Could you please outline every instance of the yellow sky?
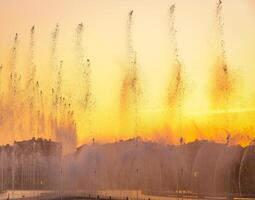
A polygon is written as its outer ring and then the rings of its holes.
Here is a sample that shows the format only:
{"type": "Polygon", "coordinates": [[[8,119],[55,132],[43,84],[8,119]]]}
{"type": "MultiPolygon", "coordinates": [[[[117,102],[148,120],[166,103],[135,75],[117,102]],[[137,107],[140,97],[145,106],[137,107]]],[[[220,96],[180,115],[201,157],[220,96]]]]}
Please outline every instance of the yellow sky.
{"type": "MultiPolygon", "coordinates": [[[[216,0],[178,0],[174,1],[166,0],[30,0],[0,0],[0,63],[7,65],[14,35],[19,32],[20,40],[17,65],[21,72],[26,64],[29,40],[29,32],[32,25],[36,26],[35,37],[35,62],[38,67],[38,79],[45,84],[49,68],[50,36],[57,22],[60,26],[60,30],[57,54],[58,59],[64,61],[64,91],[66,96],[72,96],[74,100],[75,116],[77,122],[79,143],[90,140],[93,136],[98,140],[115,140],[135,136],[131,131],[126,133],[120,132],[119,93],[123,72],[127,65],[126,44],[126,34],[127,16],[130,9],[134,10],[133,41],[134,48],[137,52],[138,67],[143,91],[143,96],[139,106],[140,128],[142,137],[156,138],[165,137],[175,140],[181,135],[172,136],[170,130],[178,129],[177,117],[167,113],[164,103],[168,83],[172,72],[170,52],[169,25],[169,7],[172,3],[176,3],[176,24],[179,52],[185,71],[185,81],[187,85],[187,93],[183,104],[184,110],[184,126],[190,127],[183,134],[189,141],[198,137],[198,129],[203,132],[202,137],[214,138],[222,133],[225,118],[216,114],[210,109],[208,97],[210,75],[215,59],[214,39],[216,0]],[[85,56],[91,59],[93,95],[96,101],[92,116],[92,130],[88,132],[87,118],[76,102],[80,95],[77,80],[80,72],[75,65],[74,45],[76,26],[82,22],[85,26],[83,37],[83,47],[85,56]]],[[[224,39],[226,44],[227,60],[230,70],[234,72],[236,86],[238,90],[229,106],[232,113],[237,114],[230,114],[234,130],[240,132],[249,128],[255,115],[250,111],[254,109],[255,91],[254,87],[255,61],[254,57],[255,47],[255,28],[254,24],[255,14],[255,8],[250,0],[223,0],[224,39]],[[249,110],[249,115],[239,114],[249,110]]],[[[254,132],[248,132],[249,136],[253,136],[254,132]]]]}

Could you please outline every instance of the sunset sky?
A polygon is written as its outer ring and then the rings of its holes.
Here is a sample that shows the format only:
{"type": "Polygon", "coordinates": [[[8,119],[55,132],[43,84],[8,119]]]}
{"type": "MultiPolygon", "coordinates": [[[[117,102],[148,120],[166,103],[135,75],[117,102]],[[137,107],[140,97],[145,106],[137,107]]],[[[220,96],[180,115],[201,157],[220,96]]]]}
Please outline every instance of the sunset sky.
{"type": "Polygon", "coordinates": [[[184,137],[186,141],[202,138],[216,139],[224,142],[227,133],[232,131],[238,140],[246,140],[246,134],[253,139],[255,128],[254,124],[255,114],[255,89],[254,85],[255,65],[255,3],[251,0],[223,0],[223,8],[222,15],[224,26],[224,35],[226,58],[229,69],[233,73],[235,90],[228,106],[229,123],[226,128],[225,119],[226,114],[224,108],[215,109],[210,106],[210,82],[213,68],[216,62],[217,52],[215,34],[217,30],[215,23],[217,0],[177,0],[173,1],[167,0],[36,0],[0,0],[0,65],[7,66],[9,61],[15,33],[19,33],[19,47],[17,55],[17,68],[21,74],[25,73],[23,69],[27,62],[30,28],[35,24],[35,63],[38,67],[37,78],[46,88],[48,75],[50,71],[49,63],[51,35],[57,23],[59,24],[59,39],[57,45],[57,60],[63,60],[63,84],[64,96],[72,98],[77,127],[79,144],[90,141],[94,138],[99,141],[114,141],[136,136],[159,140],[166,138],[170,142],[177,142],[179,137],[184,137]],[[127,51],[127,22],[129,10],[134,10],[132,31],[134,48],[137,53],[138,70],[143,94],[138,107],[139,117],[139,133],[134,133],[132,127],[125,131],[121,128],[119,103],[120,89],[123,73],[128,66],[127,51]],[[169,8],[174,2],[176,6],[175,23],[177,32],[176,36],[180,58],[184,68],[186,92],[182,108],[183,132],[180,133],[177,114],[171,113],[165,104],[167,89],[173,69],[171,64],[173,59],[170,55],[171,42],[169,32],[169,8]],[[75,29],[79,23],[83,23],[85,28],[83,34],[83,54],[91,60],[92,91],[95,104],[92,109],[90,129],[88,127],[88,118],[79,105],[78,100],[81,93],[80,85],[78,80],[81,72],[75,61],[75,29]]]}

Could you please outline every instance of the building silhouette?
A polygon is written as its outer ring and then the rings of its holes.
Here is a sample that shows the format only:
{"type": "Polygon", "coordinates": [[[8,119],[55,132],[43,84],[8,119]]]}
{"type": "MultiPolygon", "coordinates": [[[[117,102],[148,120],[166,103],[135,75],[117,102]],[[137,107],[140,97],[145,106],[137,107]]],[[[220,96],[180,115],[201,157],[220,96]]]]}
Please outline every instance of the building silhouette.
{"type": "Polygon", "coordinates": [[[2,191],[10,189],[21,190],[34,190],[51,189],[55,189],[59,187],[61,170],[62,147],[61,143],[54,142],[50,140],[47,140],[40,138],[37,139],[33,138],[30,140],[26,140],[18,142],[15,141],[13,145],[6,145],[0,146],[0,185],[2,191]]]}

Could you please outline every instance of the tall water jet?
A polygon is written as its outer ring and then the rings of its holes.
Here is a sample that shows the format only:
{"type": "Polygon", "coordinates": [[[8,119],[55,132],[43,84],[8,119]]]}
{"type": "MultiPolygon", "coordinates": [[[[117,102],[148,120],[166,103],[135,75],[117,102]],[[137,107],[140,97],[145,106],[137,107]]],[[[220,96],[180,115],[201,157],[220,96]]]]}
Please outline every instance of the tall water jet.
{"type": "Polygon", "coordinates": [[[80,98],[79,96],[78,101],[85,115],[85,119],[87,126],[88,131],[92,138],[93,138],[92,123],[92,112],[93,108],[95,105],[95,103],[92,91],[91,74],[91,62],[89,58],[86,58],[83,45],[83,41],[84,27],[83,23],[81,23],[77,25],[75,32],[75,60],[76,70],[81,77],[78,80],[78,92],[81,93],[80,98]]]}
{"type": "MultiPolygon", "coordinates": [[[[35,49],[35,26],[32,26],[30,30],[29,52],[28,57],[28,62],[25,77],[25,86],[27,98],[26,102],[28,103],[29,121],[28,119],[29,125],[29,132],[32,136],[34,138],[38,137],[41,133],[39,129],[39,124],[44,122],[41,122],[38,116],[39,110],[40,108],[38,98],[39,83],[36,79],[36,66],[34,62],[35,49]]],[[[32,173],[33,184],[33,189],[35,189],[35,181],[36,177],[35,170],[35,151],[34,142],[33,140],[32,157],[32,164],[33,168],[32,173]]],[[[14,148],[15,150],[15,145],[14,148]]]]}
{"type": "MultiPolygon", "coordinates": [[[[136,158],[138,155],[138,145],[139,141],[138,132],[138,105],[139,97],[141,93],[140,86],[140,81],[138,77],[138,73],[136,55],[137,54],[133,47],[133,36],[132,38],[133,30],[133,17],[134,11],[132,10],[128,13],[127,26],[127,58],[128,62],[127,66],[124,70],[123,78],[121,83],[120,90],[120,130],[122,134],[130,132],[135,136],[135,141],[134,139],[136,150],[136,158]],[[133,126],[130,126],[130,122],[134,122],[133,126]],[[127,129],[131,127],[133,128],[131,130],[127,129]]],[[[137,192],[136,193],[136,197],[138,200],[139,182],[139,177],[140,171],[139,166],[137,162],[135,162],[134,166],[132,166],[133,171],[131,172],[134,179],[134,188],[137,192]]]]}
{"type": "Polygon", "coordinates": [[[37,133],[35,126],[34,119],[36,115],[35,113],[36,107],[36,91],[37,87],[35,78],[36,74],[36,66],[34,62],[34,56],[35,40],[34,36],[35,32],[35,26],[32,26],[30,30],[30,37],[29,48],[28,63],[26,73],[25,82],[25,86],[27,93],[27,98],[29,113],[29,132],[33,135],[31,136],[35,137],[37,133]]]}
{"type": "Polygon", "coordinates": [[[57,124],[57,122],[59,119],[59,118],[63,117],[63,113],[61,113],[62,98],[62,75],[63,65],[63,61],[61,60],[58,67],[57,72],[56,82],[55,83],[55,87],[53,91],[54,92],[52,101],[53,119],[53,120],[55,119],[57,124]]]}
{"type": "MultiPolygon", "coordinates": [[[[8,83],[7,94],[6,98],[9,100],[13,107],[17,109],[17,91],[18,77],[16,69],[16,63],[18,47],[18,43],[19,43],[18,39],[18,35],[16,32],[15,36],[13,46],[11,50],[10,60],[9,63],[9,67],[7,70],[7,77],[9,77],[9,80],[7,80],[8,83]]],[[[9,117],[13,120],[12,122],[11,122],[9,127],[12,133],[13,141],[15,141],[15,128],[16,122],[15,124],[14,119],[15,121],[18,113],[15,112],[15,110],[10,110],[9,117]]]]}
{"type": "Polygon", "coordinates": [[[84,59],[84,54],[83,41],[84,26],[83,23],[79,23],[76,29],[75,47],[75,61],[78,66],[78,69],[81,69],[83,65],[84,59]]]}
{"type": "Polygon", "coordinates": [[[50,118],[53,135],[55,136],[56,140],[62,142],[63,146],[63,151],[65,154],[70,152],[74,150],[76,146],[77,139],[76,130],[76,124],[74,119],[73,112],[70,107],[71,107],[70,103],[67,103],[62,91],[63,83],[63,76],[62,72],[63,68],[63,61],[60,61],[60,62],[56,79],[56,84],[53,90],[52,91],[52,107],[51,114],[50,118]]]}
{"type": "Polygon", "coordinates": [[[28,62],[26,71],[25,76],[26,74],[25,81],[26,87],[31,87],[31,86],[35,80],[36,66],[34,63],[34,57],[35,51],[34,53],[35,43],[35,26],[32,26],[30,30],[30,36],[29,49],[28,62]]]}
{"type": "Polygon", "coordinates": [[[224,119],[225,123],[223,124],[226,134],[229,134],[229,127],[230,129],[229,122],[229,103],[231,95],[232,92],[233,94],[233,77],[232,77],[230,69],[227,63],[226,53],[225,46],[225,42],[223,37],[224,35],[224,30],[222,15],[223,4],[222,0],[217,1],[216,10],[216,51],[217,49],[216,56],[216,61],[214,65],[212,76],[212,104],[215,110],[216,109],[221,109],[225,112],[224,117],[225,115],[224,119]]]}
{"type": "Polygon", "coordinates": [[[121,84],[120,93],[120,106],[121,124],[121,128],[125,127],[125,125],[129,119],[129,114],[133,113],[132,114],[132,116],[134,120],[134,128],[132,132],[134,133],[135,137],[138,137],[137,132],[138,134],[138,125],[139,121],[138,110],[138,106],[141,95],[141,89],[139,75],[138,76],[137,57],[136,59],[137,54],[133,47],[132,29],[133,25],[133,10],[131,10],[128,15],[127,28],[127,47],[128,59],[128,67],[124,72],[124,76],[121,84]]]}
{"type": "Polygon", "coordinates": [[[92,98],[92,94],[91,73],[91,62],[89,58],[85,59],[85,57],[83,45],[83,39],[84,27],[83,23],[79,23],[76,29],[76,33],[75,50],[76,54],[75,59],[78,70],[82,75],[81,80],[81,87],[80,85],[82,96],[81,105],[85,112],[87,111],[89,112],[91,111],[93,102],[92,98]]]}
{"type": "Polygon", "coordinates": [[[132,30],[133,18],[132,20],[133,11],[130,11],[128,15],[127,28],[127,48],[128,64],[127,68],[124,69],[124,76],[121,84],[120,93],[120,107],[121,117],[123,117],[123,115],[126,115],[127,110],[130,105],[129,106],[130,94],[131,77],[131,73],[130,66],[132,66],[133,58],[135,52],[134,52],[132,44],[132,30]]]}
{"type": "MultiPolygon", "coordinates": [[[[129,81],[128,85],[132,103],[130,106],[133,105],[134,111],[134,131],[136,146],[136,153],[138,153],[139,135],[139,123],[138,108],[139,100],[141,93],[140,82],[138,74],[137,61],[137,52],[134,50],[133,45],[132,29],[133,27],[133,10],[131,10],[128,15],[127,33],[128,45],[128,51],[129,73],[128,77],[129,81]]],[[[139,184],[139,176],[141,168],[140,168],[138,162],[136,167],[135,165],[136,170],[135,171],[136,181],[137,179],[136,188],[137,192],[136,195],[136,199],[139,199],[138,195],[140,187],[139,184]]]]}
{"type": "Polygon", "coordinates": [[[7,79],[8,87],[8,91],[7,95],[11,98],[15,94],[16,90],[16,85],[17,75],[16,68],[17,54],[19,41],[18,39],[18,35],[16,32],[15,36],[12,49],[11,50],[10,58],[9,63],[9,65],[7,69],[7,79]]]}
{"type": "Polygon", "coordinates": [[[57,53],[58,49],[59,32],[59,24],[56,24],[55,28],[51,35],[51,39],[50,56],[49,65],[50,67],[49,72],[50,70],[49,83],[50,84],[52,84],[53,81],[55,76],[56,76],[56,72],[58,63],[57,53]]]}
{"type": "Polygon", "coordinates": [[[90,59],[88,59],[87,58],[86,63],[84,67],[83,78],[85,87],[83,99],[83,104],[85,112],[87,110],[91,111],[91,107],[93,103],[92,101],[91,80],[91,66],[90,59]]]}
{"type": "Polygon", "coordinates": [[[185,89],[184,78],[184,72],[183,65],[180,60],[178,45],[177,44],[175,22],[175,4],[173,4],[172,6],[171,4],[169,11],[170,29],[169,38],[170,36],[171,50],[171,54],[172,62],[171,66],[173,67],[173,73],[168,87],[167,96],[167,101],[168,109],[170,113],[170,115],[174,114],[177,119],[179,126],[179,130],[178,130],[180,138],[184,139],[183,138],[182,127],[182,120],[183,112],[182,114],[183,107],[182,109],[185,89]]]}
{"type": "Polygon", "coordinates": [[[83,79],[83,83],[82,102],[82,106],[85,113],[85,117],[87,124],[89,133],[93,139],[95,137],[93,131],[92,126],[93,128],[92,112],[95,106],[95,103],[94,98],[92,93],[91,74],[91,64],[90,59],[87,59],[85,65],[84,63],[83,79]]]}
{"type": "Polygon", "coordinates": [[[217,6],[216,14],[217,20],[217,28],[216,26],[218,33],[220,47],[219,45],[219,53],[218,57],[219,61],[219,70],[220,80],[217,80],[216,84],[217,90],[217,92],[224,96],[225,98],[225,100],[227,105],[228,97],[228,93],[230,85],[229,84],[229,71],[228,66],[226,63],[226,58],[225,43],[223,37],[223,31],[222,12],[222,2],[223,1],[219,0],[217,6]]]}
{"type": "Polygon", "coordinates": [[[59,66],[57,74],[56,87],[55,99],[54,103],[57,107],[60,105],[62,98],[61,100],[62,92],[62,79],[63,81],[62,77],[63,63],[63,62],[61,59],[59,66]]]}
{"type": "Polygon", "coordinates": [[[13,44],[11,51],[10,59],[9,64],[9,73],[13,73],[16,72],[16,61],[18,48],[19,40],[18,33],[16,33],[15,36],[13,44]]]}

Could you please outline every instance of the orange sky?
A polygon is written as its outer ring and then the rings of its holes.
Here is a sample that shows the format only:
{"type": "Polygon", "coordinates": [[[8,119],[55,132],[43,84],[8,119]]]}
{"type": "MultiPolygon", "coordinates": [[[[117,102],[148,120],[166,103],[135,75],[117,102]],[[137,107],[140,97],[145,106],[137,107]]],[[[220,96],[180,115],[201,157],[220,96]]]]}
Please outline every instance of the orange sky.
{"type": "MultiPolygon", "coordinates": [[[[128,0],[110,0],[104,1],[92,0],[0,0],[0,63],[7,66],[15,32],[19,33],[20,39],[19,49],[17,60],[17,68],[22,74],[27,61],[30,28],[35,25],[35,62],[38,68],[38,79],[45,87],[49,72],[50,36],[57,22],[60,26],[59,41],[57,45],[57,60],[63,60],[63,86],[65,96],[72,97],[78,134],[79,143],[90,141],[92,137],[100,141],[121,139],[139,135],[146,138],[161,139],[167,137],[169,141],[176,142],[181,135],[188,141],[197,138],[216,138],[223,142],[228,131],[225,126],[224,108],[219,105],[219,110],[215,110],[210,107],[210,80],[217,53],[214,43],[216,5],[217,1],[213,0],[194,0],[190,1],[182,0],[171,1],[167,0],[128,0]],[[128,128],[124,131],[120,122],[119,101],[119,93],[124,70],[128,64],[126,52],[127,16],[130,9],[134,10],[133,39],[133,46],[137,53],[138,68],[143,93],[138,110],[139,114],[139,133],[134,133],[133,126],[133,118],[129,117],[128,128]],[[167,93],[167,87],[173,71],[171,64],[173,58],[170,55],[171,48],[169,36],[169,7],[172,3],[176,3],[176,10],[175,21],[177,33],[176,34],[180,57],[185,69],[186,94],[182,107],[183,132],[181,134],[177,114],[167,109],[164,99],[167,93]],[[95,102],[91,116],[91,123],[88,128],[87,116],[80,107],[78,102],[82,92],[79,81],[80,75],[79,67],[75,61],[75,30],[77,25],[83,21],[84,27],[82,48],[85,57],[91,59],[92,81],[92,89],[95,102]]],[[[255,97],[254,81],[255,65],[254,53],[255,49],[255,30],[254,26],[255,8],[250,0],[223,0],[224,39],[226,46],[226,59],[230,69],[234,75],[237,90],[229,103],[230,127],[237,137],[246,134],[253,138],[254,101],[255,97]]]]}

